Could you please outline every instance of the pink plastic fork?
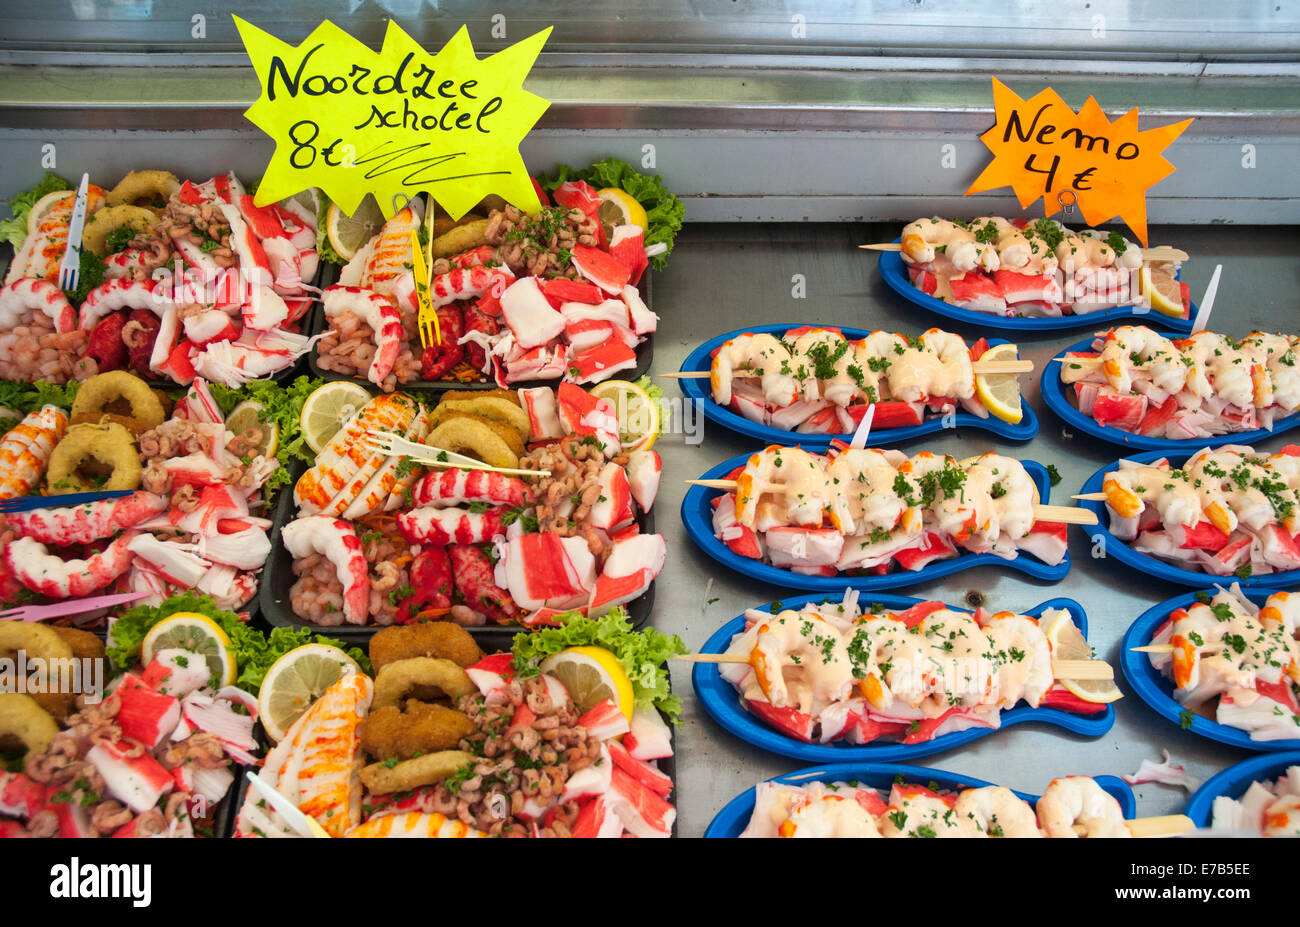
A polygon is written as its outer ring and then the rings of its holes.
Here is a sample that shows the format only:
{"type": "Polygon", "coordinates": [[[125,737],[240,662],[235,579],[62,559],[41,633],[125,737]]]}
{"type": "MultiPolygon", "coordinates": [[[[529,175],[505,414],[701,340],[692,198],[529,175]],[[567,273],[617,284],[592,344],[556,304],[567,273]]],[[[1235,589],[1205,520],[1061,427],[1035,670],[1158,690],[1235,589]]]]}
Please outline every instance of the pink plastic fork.
{"type": "Polygon", "coordinates": [[[105,595],[87,598],[58,602],[46,605],[22,606],[0,612],[0,620],[12,620],[34,622],[62,616],[79,614],[134,601],[147,596],[149,592],[134,592],[132,593],[105,595]]]}

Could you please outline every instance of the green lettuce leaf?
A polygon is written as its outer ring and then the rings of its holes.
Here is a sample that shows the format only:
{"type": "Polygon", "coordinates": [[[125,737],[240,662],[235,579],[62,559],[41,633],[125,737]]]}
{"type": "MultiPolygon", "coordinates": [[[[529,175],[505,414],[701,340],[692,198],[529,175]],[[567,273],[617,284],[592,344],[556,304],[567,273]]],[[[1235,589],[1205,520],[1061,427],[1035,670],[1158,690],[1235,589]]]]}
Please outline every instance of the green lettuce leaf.
{"type": "Polygon", "coordinates": [[[554,173],[540,175],[538,180],[548,195],[553,193],[556,187],[570,180],[581,179],[597,189],[608,187],[621,188],[636,199],[646,209],[648,222],[644,241],[647,246],[658,243],[666,244],[667,250],[651,259],[651,266],[658,270],[664,268],[685,215],[685,208],[680,199],[669,191],[658,175],[651,176],[643,175],[628,163],[617,159],[610,158],[599,162],[582,171],[576,171],[568,165],[560,165],[554,173]]]}
{"type": "Polygon", "coordinates": [[[180,612],[198,613],[212,619],[230,638],[237,668],[236,685],[256,696],[268,670],[280,656],[306,643],[321,643],[338,647],[356,661],[364,673],[370,674],[372,670],[369,660],[361,649],[327,637],[314,635],[307,629],[275,628],[269,636],[239,619],[238,614],[218,608],[210,597],[191,591],[170,597],[158,606],[138,606],[127,611],[114,623],[109,633],[106,653],[117,670],[126,671],[139,662],[142,642],[153,627],[166,618],[180,612]]]}
{"type": "Polygon", "coordinates": [[[679,723],[682,700],[670,692],[670,681],[666,662],[671,656],[689,652],[677,635],[666,635],[652,628],[634,630],[625,610],[621,607],[612,609],[601,618],[589,619],[574,611],[558,616],[561,626],[543,628],[531,633],[516,635],[512,646],[514,670],[521,675],[536,675],[540,663],[547,657],[572,647],[600,646],[614,653],[631,681],[637,709],[658,708],[674,724],[679,723]]]}
{"type": "Polygon", "coordinates": [[[0,221],[0,238],[10,243],[16,252],[20,249],[27,236],[27,220],[32,207],[42,198],[50,193],[61,190],[69,190],[73,188],[66,179],[52,172],[47,171],[43,179],[34,187],[18,194],[9,200],[12,215],[12,219],[0,221]]]}

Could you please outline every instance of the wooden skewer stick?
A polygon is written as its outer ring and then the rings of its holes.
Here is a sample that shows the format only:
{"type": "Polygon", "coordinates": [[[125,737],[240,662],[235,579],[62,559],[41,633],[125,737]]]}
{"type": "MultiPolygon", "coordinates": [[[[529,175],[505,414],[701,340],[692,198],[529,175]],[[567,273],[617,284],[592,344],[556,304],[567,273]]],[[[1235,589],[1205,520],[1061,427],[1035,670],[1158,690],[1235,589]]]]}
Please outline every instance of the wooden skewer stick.
{"type": "MultiPolygon", "coordinates": [[[[1088,680],[1114,680],[1114,671],[1110,664],[1100,660],[1065,660],[1052,662],[1055,679],[1088,680]]],[[[749,658],[742,654],[718,653],[695,653],[675,656],[671,659],[698,664],[749,664],[749,658]]]]}
{"type": "MultiPolygon", "coordinates": [[[[974,373],[984,375],[1011,374],[1032,373],[1035,365],[1029,360],[1012,360],[1010,361],[979,361],[973,362],[972,367],[974,373]]],[[[706,379],[710,377],[710,371],[684,371],[661,373],[656,375],[663,378],[680,379],[706,379]]]]}
{"type": "Polygon", "coordinates": [[[1100,365],[1102,362],[1100,355],[1094,357],[1090,356],[1077,356],[1060,355],[1050,359],[1048,363],[1055,362],[1077,364],[1081,366],[1089,366],[1100,365]]]}
{"type": "MultiPolygon", "coordinates": [[[[1125,822],[1130,834],[1135,838],[1148,838],[1174,836],[1196,830],[1195,824],[1189,816],[1178,814],[1132,819],[1125,822]]],[[[1080,826],[1076,825],[1075,829],[1078,833],[1080,826]]]]}
{"type": "MultiPolygon", "coordinates": [[[[1062,506],[1038,504],[1033,506],[1035,520],[1090,526],[1098,524],[1096,513],[1090,510],[1071,506],[1062,506]]],[[[685,480],[687,485],[716,489],[732,492],[738,488],[736,480],[714,479],[685,480]]]]}
{"type": "MultiPolygon", "coordinates": [[[[1167,643],[1165,644],[1153,644],[1129,648],[1134,652],[1161,654],[1166,654],[1174,652],[1176,648],[1171,644],[1167,643]]],[[[1208,644],[1196,649],[1199,654],[1206,655],[1220,652],[1225,648],[1222,643],[1208,644]]]]}
{"type": "Polygon", "coordinates": [[[867,244],[859,246],[860,249],[882,252],[901,252],[902,249],[901,242],[889,242],[885,243],[867,244]]]}
{"type": "Polygon", "coordinates": [[[1092,492],[1073,495],[1070,497],[1073,499],[1083,501],[1105,501],[1107,497],[1104,492],[1092,492]]]}

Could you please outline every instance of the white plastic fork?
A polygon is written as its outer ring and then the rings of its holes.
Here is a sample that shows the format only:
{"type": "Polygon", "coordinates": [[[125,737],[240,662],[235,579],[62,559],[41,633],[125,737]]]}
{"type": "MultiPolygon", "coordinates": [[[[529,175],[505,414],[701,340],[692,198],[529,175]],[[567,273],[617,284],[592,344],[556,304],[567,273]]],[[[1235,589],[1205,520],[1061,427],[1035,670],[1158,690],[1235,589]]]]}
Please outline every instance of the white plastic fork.
{"type": "Polygon", "coordinates": [[[67,240],[59,271],[58,284],[63,291],[74,290],[78,287],[81,246],[88,195],[88,173],[83,173],[74,204],[74,208],[70,220],[67,240]]]}
{"type": "Polygon", "coordinates": [[[406,456],[421,464],[434,467],[482,470],[517,476],[550,476],[550,470],[536,470],[496,467],[473,458],[428,445],[417,443],[387,432],[365,431],[360,438],[372,449],[390,455],[406,456]]]}

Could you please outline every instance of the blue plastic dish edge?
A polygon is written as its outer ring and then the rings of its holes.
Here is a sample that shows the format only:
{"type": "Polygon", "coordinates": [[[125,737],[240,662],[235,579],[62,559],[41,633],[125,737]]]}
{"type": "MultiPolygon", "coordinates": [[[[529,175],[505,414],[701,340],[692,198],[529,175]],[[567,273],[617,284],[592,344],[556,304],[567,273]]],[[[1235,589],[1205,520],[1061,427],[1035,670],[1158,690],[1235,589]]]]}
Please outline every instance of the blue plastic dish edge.
{"type": "Polygon", "coordinates": [[[1078,315],[1066,315],[1056,318],[1014,318],[965,309],[943,301],[922,292],[913,286],[906,272],[904,263],[899,252],[882,252],[878,263],[880,275],[893,290],[916,305],[959,322],[1001,330],[1028,331],[1045,331],[1078,328],[1128,319],[1158,319],[1162,326],[1185,333],[1190,333],[1197,311],[1196,303],[1191,301],[1188,318],[1181,320],[1150,310],[1138,312],[1141,307],[1118,307],[1093,313],[1078,315]]]}
{"type": "Polygon", "coordinates": [[[1300,764],[1300,752],[1272,753],[1250,758],[1220,771],[1203,783],[1190,798],[1183,813],[1191,818],[1198,828],[1209,827],[1213,803],[1218,796],[1226,796],[1236,799],[1241,797],[1253,782],[1280,778],[1289,766],[1300,764]]]}
{"type": "MultiPolygon", "coordinates": [[[[1100,539],[1105,546],[1106,556],[1111,557],[1140,572],[1175,584],[1198,587],[1217,581],[1226,583],[1237,582],[1244,588],[1284,588],[1300,583],[1300,569],[1243,578],[1233,576],[1223,577],[1176,567],[1134,550],[1125,542],[1119,540],[1108,530],[1108,519],[1104,502],[1079,500],[1079,506],[1091,509],[1097,513],[1099,525],[1082,527],[1095,544],[1100,539]]],[[[1126,455],[1125,459],[1141,463],[1150,463],[1163,457],[1170,457],[1170,465],[1179,466],[1191,455],[1170,455],[1160,451],[1150,451],[1137,454],[1126,455]]],[[[1081,495],[1101,491],[1105,474],[1118,468],[1118,460],[1103,467],[1091,475],[1080,490],[1081,495]]]]}
{"type": "MultiPolygon", "coordinates": [[[[1268,742],[1252,740],[1247,732],[1217,722],[1190,711],[1186,727],[1183,720],[1185,709],[1174,699],[1172,682],[1154,668],[1146,654],[1133,651],[1133,647],[1148,645],[1155,632],[1174,609],[1187,607],[1194,602],[1197,592],[1191,592],[1165,600],[1142,613],[1133,623],[1125,634],[1121,646],[1121,670],[1141,700],[1162,717],[1199,736],[1245,750],[1274,753],[1281,751],[1300,750],[1300,738],[1268,742]]],[[[1276,589],[1256,588],[1242,589],[1250,601],[1261,605],[1276,589]]],[[[1205,593],[1213,594],[1214,590],[1206,588],[1205,593]]]]}
{"type": "MultiPolygon", "coordinates": [[[[682,378],[677,382],[685,399],[698,401],[703,414],[711,420],[733,431],[762,441],[766,444],[798,442],[810,446],[824,447],[836,438],[847,441],[852,434],[807,434],[779,429],[753,422],[717,404],[705,379],[682,378]]],[[[968,427],[981,429],[1012,441],[1026,442],[1038,434],[1038,417],[1027,403],[1022,403],[1023,419],[1014,425],[990,415],[986,419],[960,410],[955,417],[956,428],[968,427]]],[[[722,334],[706,341],[689,354],[679,370],[685,372],[710,370],[712,352],[726,341],[744,333],[782,333],[801,326],[789,322],[743,328],[722,334]]],[[[934,417],[917,426],[888,429],[872,429],[867,446],[884,446],[944,430],[943,417],[934,417]]],[[[811,327],[835,327],[850,338],[860,339],[870,334],[868,330],[843,326],[815,325],[811,327]]],[[[1006,339],[989,338],[990,346],[1007,343],[1006,339]]]]}
{"type": "MultiPolygon", "coordinates": [[[[783,587],[824,592],[841,591],[847,587],[865,591],[896,589],[932,580],[978,566],[995,565],[1014,569],[1041,580],[1055,582],[1066,577],[1070,568],[1069,553],[1058,565],[1048,565],[1032,555],[1023,552],[1011,561],[992,554],[963,554],[957,557],[935,562],[918,571],[898,571],[879,576],[844,576],[822,577],[799,574],[735,554],[713,535],[710,499],[722,491],[692,485],[684,496],[681,509],[684,526],[694,543],[710,557],[727,567],[749,577],[783,587]]],[[[1024,460],[1023,465],[1037,486],[1043,503],[1049,502],[1050,478],[1046,468],[1034,461],[1024,460]]],[[[719,478],[744,463],[752,455],[742,454],[720,463],[702,475],[702,479],[719,478]]]]}
{"type": "MultiPolygon", "coordinates": [[[[1054,360],[1047,364],[1040,379],[1040,393],[1047,407],[1069,426],[1106,442],[1122,446],[1150,450],[1161,450],[1167,453],[1186,452],[1190,454],[1205,447],[1216,447],[1226,444],[1251,444],[1283,433],[1300,425],[1300,411],[1278,421],[1271,431],[1264,429],[1214,436],[1203,439],[1176,440],[1139,435],[1099,424],[1095,419],[1080,412],[1071,402],[1067,392],[1069,386],[1061,381],[1059,373],[1060,363],[1054,360]]],[[[1090,351],[1093,337],[1060,350],[1056,356],[1061,358],[1068,352],[1090,351]]],[[[1169,332],[1158,332],[1167,337],[1183,337],[1169,332]]]]}
{"type": "MultiPolygon", "coordinates": [[[[855,745],[842,742],[827,744],[808,744],[783,735],[744,709],[734,688],[721,677],[715,664],[696,664],[692,672],[692,683],[698,700],[713,719],[731,733],[746,742],[777,754],[811,762],[884,761],[912,759],[959,747],[1017,723],[1028,722],[1052,724],[1084,736],[1098,737],[1110,730],[1115,720],[1114,705],[1107,705],[1103,712],[1086,716],[1051,708],[1015,707],[1001,714],[1001,728],[975,728],[943,735],[927,742],[909,745],[889,743],[855,745]]],[[[1072,599],[1055,598],[1034,606],[1025,613],[1035,617],[1050,608],[1065,608],[1082,633],[1087,636],[1087,617],[1081,605],[1072,599]]],[[[744,629],[744,614],[729,621],[709,638],[699,650],[706,653],[725,652],[732,637],[744,629]]],[[[863,598],[859,602],[876,601],[891,609],[903,610],[929,599],[883,594],[863,598]]],[[[781,600],[782,607],[799,608],[810,602],[817,603],[828,598],[823,594],[810,594],[781,600]]],[[[754,607],[771,611],[771,603],[754,607]]],[[[951,605],[954,610],[970,611],[951,605]]]]}
{"type": "MultiPolygon", "coordinates": [[[[888,790],[897,776],[902,776],[906,782],[925,784],[935,781],[942,789],[956,791],[968,788],[979,788],[994,785],[990,782],[932,768],[890,763],[838,763],[798,770],[768,781],[792,784],[802,784],[812,780],[828,782],[843,781],[858,781],[872,788],[888,790]]],[[[731,800],[713,819],[703,835],[707,838],[737,838],[747,826],[755,805],[756,789],[752,787],[731,800]]],[[[1136,801],[1132,790],[1123,780],[1113,776],[1103,775],[1093,777],[1104,790],[1119,802],[1125,820],[1136,817],[1136,801]]],[[[1013,790],[1019,798],[1035,805],[1040,796],[1013,790]]]]}

